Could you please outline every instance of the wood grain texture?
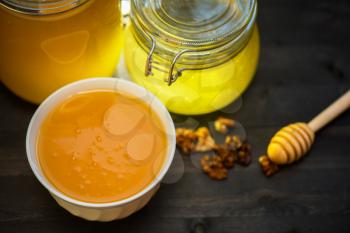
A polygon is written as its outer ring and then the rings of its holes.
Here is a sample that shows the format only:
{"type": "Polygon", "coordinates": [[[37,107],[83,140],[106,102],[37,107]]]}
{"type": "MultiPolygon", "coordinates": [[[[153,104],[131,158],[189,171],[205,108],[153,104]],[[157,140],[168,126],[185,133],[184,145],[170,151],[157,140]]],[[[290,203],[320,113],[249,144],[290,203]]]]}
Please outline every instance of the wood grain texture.
{"type": "Polygon", "coordinates": [[[259,2],[259,13],[258,20],[261,36],[261,58],[256,78],[241,100],[219,112],[199,117],[190,118],[174,115],[175,124],[195,127],[202,124],[211,126],[217,115],[223,115],[237,119],[243,126],[240,133],[246,134],[253,147],[253,164],[246,168],[236,167],[232,170],[228,180],[222,182],[212,181],[199,170],[195,154],[192,158],[176,154],[186,171],[182,177],[182,169],[175,166],[171,171],[169,181],[174,177],[181,177],[178,182],[163,185],[157,194],[146,207],[134,215],[124,220],[107,223],[88,222],[72,216],[58,206],[34,177],[27,162],[25,152],[25,133],[30,119],[36,107],[17,98],[0,84],[0,233],[32,232],[36,233],[47,232],[62,233],[75,232],[182,233],[231,233],[235,232],[244,233],[268,232],[289,233],[331,232],[344,233],[350,232],[350,111],[346,113],[319,132],[313,148],[307,156],[301,161],[270,178],[263,177],[257,162],[258,156],[265,152],[267,144],[275,132],[286,124],[298,121],[308,121],[341,94],[350,88],[350,1],[346,0],[333,1],[327,0],[314,1],[296,0],[265,0],[259,2]]]}

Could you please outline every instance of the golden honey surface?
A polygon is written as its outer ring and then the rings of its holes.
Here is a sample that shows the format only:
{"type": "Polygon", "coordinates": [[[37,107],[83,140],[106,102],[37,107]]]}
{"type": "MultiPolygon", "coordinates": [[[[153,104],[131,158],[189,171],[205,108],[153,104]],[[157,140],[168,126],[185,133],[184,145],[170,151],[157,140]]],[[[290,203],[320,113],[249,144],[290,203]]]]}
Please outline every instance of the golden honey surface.
{"type": "Polygon", "coordinates": [[[153,181],[160,171],[165,160],[167,148],[167,139],[162,122],[152,109],[138,99],[122,95],[112,91],[93,91],[89,92],[83,92],[72,96],[59,105],[46,117],[41,126],[37,141],[37,152],[42,171],[49,182],[61,192],[77,200],[93,203],[106,203],[124,199],[138,193],[153,181]]]}
{"type": "Polygon", "coordinates": [[[39,103],[51,93],[66,84],[83,78],[111,76],[114,72],[122,45],[122,28],[120,8],[120,0],[90,0],[78,7],[68,11],[56,14],[40,16],[33,16],[17,13],[0,5],[0,80],[12,91],[19,96],[31,102],[39,103]]]}

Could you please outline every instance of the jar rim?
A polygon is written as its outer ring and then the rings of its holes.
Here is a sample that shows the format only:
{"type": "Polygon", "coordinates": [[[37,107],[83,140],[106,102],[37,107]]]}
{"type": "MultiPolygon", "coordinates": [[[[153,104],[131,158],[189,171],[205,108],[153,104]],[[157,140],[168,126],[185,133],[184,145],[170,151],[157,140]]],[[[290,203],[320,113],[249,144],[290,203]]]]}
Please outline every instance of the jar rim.
{"type": "Polygon", "coordinates": [[[237,37],[250,21],[255,10],[256,6],[256,0],[184,0],[180,1],[166,0],[131,0],[131,16],[132,20],[137,21],[147,33],[152,34],[160,41],[175,46],[180,46],[186,48],[195,48],[199,50],[214,48],[230,41],[237,37]],[[210,11],[215,12],[210,15],[210,11]]]}
{"type": "Polygon", "coordinates": [[[70,10],[77,7],[90,0],[0,0],[0,5],[6,7],[6,8],[23,14],[41,16],[55,14],[70,10]]]}

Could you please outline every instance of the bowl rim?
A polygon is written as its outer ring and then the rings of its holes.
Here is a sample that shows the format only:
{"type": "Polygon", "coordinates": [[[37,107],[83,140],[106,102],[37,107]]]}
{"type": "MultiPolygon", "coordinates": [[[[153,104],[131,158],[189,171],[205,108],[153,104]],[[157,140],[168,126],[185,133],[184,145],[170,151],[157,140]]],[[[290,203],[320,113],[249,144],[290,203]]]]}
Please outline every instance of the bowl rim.
{"type": "MultiPolygon", "coordinates": [[[[54,92],[42,102],[36,110],[31,119],[27,130],[26,139],[26,155],[31,168],[35,176],[39,181],[50,193],[67,202],[78,206],[90,208],[108,208],[125,205],[138,199],[145,195],[157,186],[163,178],[171,166],[175,153],[176,144],[175,133],[175,127],[173,121],[169,112],[159,99],[149,91],[142,87],[130,81],[124,80],[120,78],[106,77],[94,77],[73,82],[60,88],[54,92]],[[164,126],[167,132],[167,138],[168,144],[166,158],[162,168],[151,182],[140,191],[129,197],[117,201],[102,203],[94,203],[77,200],[63,193],[56,188],[42,175],[39,173],[40,165],[32,159],[38,155],[30,156],[33,146],[36,147],[36,144],[30,143],[34,124],[37,119],[42,112],[44,108],[57,98],[57,97],[63,90],[91,82],[91,83],[98,82],[112,82],[115,86],[118,82],[128,86],[132,86],[132,88],[144,91],[152,98],[152,104],[144,100],[141,100],[152,108],[157,114],[165,125],[164,126]],[[166,114],[158,114],[163,111],[166,114]]],[[[135,95],[125,91],[132,96],[136,96],[135,95]]],[[[37,133],[33,136],[37,137],[37,133]]],[[[34,142],[37,140],[31,140],[34,142]]],[[[43,114],[48,114],[48,112],[43,114]]]]}

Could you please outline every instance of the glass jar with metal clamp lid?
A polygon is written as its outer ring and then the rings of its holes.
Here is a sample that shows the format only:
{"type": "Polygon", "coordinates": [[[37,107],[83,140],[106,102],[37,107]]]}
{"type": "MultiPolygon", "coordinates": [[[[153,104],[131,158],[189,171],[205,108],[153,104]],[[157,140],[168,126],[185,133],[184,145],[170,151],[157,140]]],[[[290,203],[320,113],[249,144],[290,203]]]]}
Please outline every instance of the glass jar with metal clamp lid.
{"type": "Polygon", "coordinates": [[[51,93],[65,84],[84,78],[100,76],[113,76],[123,42],[123,38],[120,5],[120,0],[11,0],[0,0],[0,80],[17,95],[33,103],[39,103],[51,93]]]}
{"type": "Polygon", "coordinates": [[[125,45],[125,61],[132,80],[148,89],[161,99],[171,112],[188,115],[197,114],[203,114],[215,111],[228,105],[241,95],[254,76],[258,61],[259,53],[259,40],[258,31],[255,22],[257,11],[257,5],[256,0],[183,0],[179,1],[167,0],[131,0],[131,22],[126,32],[125,45]]]}

